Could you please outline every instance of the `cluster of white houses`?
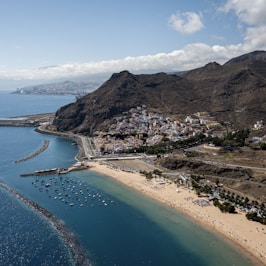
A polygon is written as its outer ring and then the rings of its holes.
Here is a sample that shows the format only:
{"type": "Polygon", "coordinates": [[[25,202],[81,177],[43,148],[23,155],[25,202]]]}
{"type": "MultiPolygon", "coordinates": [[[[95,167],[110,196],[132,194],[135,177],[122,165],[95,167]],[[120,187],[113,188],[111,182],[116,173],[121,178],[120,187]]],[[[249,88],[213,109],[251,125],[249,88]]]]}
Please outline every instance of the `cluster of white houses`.
{"type": "Polygon", "coordinates": [[[206,126],[206,129],[209,130],[217,128],[221,126],[216,120],[215,117],[211,116],[210,115],[208,112],[198,112],[193,115],[189,116],[186,117],[185,122],[192,125],[198,125],[198,124],[206,126]]]}
{"type": "Polygon", "coordinates": [[[254,129],[257,130],[263,127],[264,123],[263,120],[259,120],[261,121],[257,121],[254,125],[254,129]]]}
{"type": "MultiPolygon", "coordinates": [[[[265,135],[261,137],[253,137],[252,141],[253,141],[254,144],[266,143],[266,135],[265,135]]],[[[264,121],[262,120],[257,121],[254,125],[254,129],[257,130],[261,129],[264,125],[264,121]]]]}
{"type": "Polygon", "coordinates": [[[102,152],[121,152],[136,147],[138,147],[144,144],[144,135],[145,137],[145,145],[154,145],[160,142],[165,137],[173,141],[175,141],[193,136],[199,133],[205,133],[221,126],[208,112],[199,112],[193,115],[187,116],[184,121],[178,121],[168,117],[164,117],[156,113],[148,112],[145,105],[131,109],[127,112],[124,112],[122,115],[115,118],[113,124],[109,127],[108,132],[96,132],[97,136],[97,142],[98,150],[102,152]],[[116,138],[117,134],[124,136],[123,138],[116,138]]]}
{"type": "Polygon", "coordinates": [[[266,135],[265,135],[261,137],[253,137],[253,139],[252,139],[254,144],[265,143],[266,143],[266,135]]]}

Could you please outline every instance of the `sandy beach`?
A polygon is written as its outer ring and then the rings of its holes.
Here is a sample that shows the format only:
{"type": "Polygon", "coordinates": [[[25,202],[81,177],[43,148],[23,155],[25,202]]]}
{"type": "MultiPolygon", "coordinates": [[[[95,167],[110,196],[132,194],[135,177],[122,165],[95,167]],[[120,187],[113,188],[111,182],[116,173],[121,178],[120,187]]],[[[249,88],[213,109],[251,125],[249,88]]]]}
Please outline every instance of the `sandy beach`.
{"type": "Polygon", "coordinates": [[[212,202],[209,202],[203,198],[200,198],[192,191],[183,187],[177,187],[174,183],[161,182],[160,184],[159,180],[153,179],[149,182],[145,177],[138,173],[133,173],[120,170],[104,163],[94,162],[90,162],[91,170],[111,177],[129,187],[147,195],[171,207],[188,215],[209,230],[211,230],[225,237],[238,246],[241,250],[255,259],[254,265],[266,265],[266,226],[259,223],[247,220],[244,213],[237,210],[238,214],[230,214],[222,213],[218,208],[213,206],[212,202]]]}

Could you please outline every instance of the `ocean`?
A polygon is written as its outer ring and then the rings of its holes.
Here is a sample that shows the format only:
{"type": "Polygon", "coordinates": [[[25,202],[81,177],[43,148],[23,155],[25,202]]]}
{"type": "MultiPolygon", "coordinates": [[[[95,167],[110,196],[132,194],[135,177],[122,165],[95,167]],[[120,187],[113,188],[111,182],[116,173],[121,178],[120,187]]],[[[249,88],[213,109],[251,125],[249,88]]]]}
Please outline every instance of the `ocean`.
{"type": "MultiPolygon", "coordinates": [[[[186,216],[145,196],[130,189],[103,175],[88,171],[72,172],[63,176],[21,177],[20,174],[33,172],[37,170],[57,167],[64,168],[74,163],[78,148],[70,140],[53,136],[43,135],[35,132],[34,128],[12,127],[0,127],[0,180],[29,199],[35,202],[63,221],[66,226],[74,233],[93,265],[119,265],[123,266],[152,265],[224,265],[253,265],[250,261],[236,248],[228,242],[201,227],[186,216]],[[42,153],[35,157],[20,163],[13,162],[34,152],[40,148],[45,140],[50,140],[49,147],[42,153]]],[[[58,233],[42,215],[22,202],[4,189],[0,188],[0,265],[74,265],[74,261],[68,246],[58,233]]],[[[54,112],[60,107],[75,100],[72,96],[17,95],[0,92],[0,117],[7,117],[39,113],[54,112]]]]}

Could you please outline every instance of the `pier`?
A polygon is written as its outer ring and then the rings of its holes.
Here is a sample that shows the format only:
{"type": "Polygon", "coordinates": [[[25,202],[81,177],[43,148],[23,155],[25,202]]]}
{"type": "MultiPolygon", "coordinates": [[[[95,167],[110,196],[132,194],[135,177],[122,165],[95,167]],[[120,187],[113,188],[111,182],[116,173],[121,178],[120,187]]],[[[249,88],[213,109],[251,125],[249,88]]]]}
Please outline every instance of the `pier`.
{"type": "Polygon", "coordinates": [[[78,171],[85,170],[90,168],[90,165],[86,162],[78,162],[73,165],[67,168],[55,168],[40,170],[36,170],[35,172],[31,173],[20,174],[21,177],[37,176],[41,176],[56,175],[67,174],[72,171],[78,171]]]}

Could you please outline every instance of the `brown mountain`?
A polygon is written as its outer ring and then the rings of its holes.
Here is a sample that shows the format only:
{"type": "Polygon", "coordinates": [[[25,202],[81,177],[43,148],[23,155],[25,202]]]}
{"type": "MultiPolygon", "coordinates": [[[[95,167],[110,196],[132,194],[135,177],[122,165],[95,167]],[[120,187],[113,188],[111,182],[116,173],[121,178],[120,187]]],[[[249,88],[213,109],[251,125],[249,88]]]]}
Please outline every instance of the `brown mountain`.
{"type": "Polygon", "coordinates": [[[134,107],[145,104],[148,110],[158,112],[167,115],[184,115],[193,113],[199,111],[208,111],[220,121],[229,121],[238,127],[248,127],[258,120],[264,119],[266,121],[266,51],[257,51],[232,59],[223,65],[214,62],[210,63],[203,67],[186,72],[181,75],[168,74],[164,73],[141,75],[134,75],[126,71],[114,74],[98,89],[73,103],[58,109],[54,123],[59,131],[71,131],[76,133],[91,134],[98,129],[103,129],[111,120],[115,116],[134,107]]]}

